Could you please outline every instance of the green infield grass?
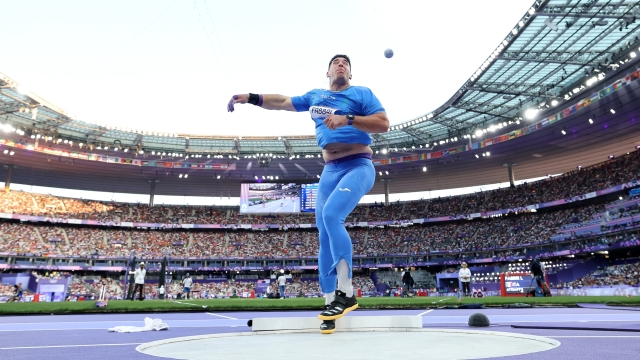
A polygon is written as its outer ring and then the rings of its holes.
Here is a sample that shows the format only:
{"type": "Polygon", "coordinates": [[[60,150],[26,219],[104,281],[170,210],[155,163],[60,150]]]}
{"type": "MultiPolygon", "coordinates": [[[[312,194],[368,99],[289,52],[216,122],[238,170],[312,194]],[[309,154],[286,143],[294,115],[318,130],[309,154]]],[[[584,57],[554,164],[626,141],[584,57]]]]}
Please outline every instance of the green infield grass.
{"type": "MultiPolygon", "coordinates": [[[[31,303],[6,303],[0,304],[0,315],[39,314],[97,313],[120,312],[160,312],[183,311],[256,311],[283,310],[319,310],[323,304],[322,298],[260,299],[249,299],[235,298],[231,299],[182,300],[177,302],[157,300],[132,301],[124,300],[110,300],[107,308],[95,308],[95,301],[65,302],[47,303],[43,302],[31,303]]],[[[574,306],[578,303],[607,303],[618,306],[627,306],[640,305],[640,297],[604,296],[560,296],[551,298],[537,297],[502,297],[466,298],[459,303],[457,297],[417,297],[413,298],[383,297],[359,298],[358,302],[361,309],[426,309],[474,303],[481,303],[489,307],[500,307],[518,303],[530,304],[537,306],[574,306]]]]}

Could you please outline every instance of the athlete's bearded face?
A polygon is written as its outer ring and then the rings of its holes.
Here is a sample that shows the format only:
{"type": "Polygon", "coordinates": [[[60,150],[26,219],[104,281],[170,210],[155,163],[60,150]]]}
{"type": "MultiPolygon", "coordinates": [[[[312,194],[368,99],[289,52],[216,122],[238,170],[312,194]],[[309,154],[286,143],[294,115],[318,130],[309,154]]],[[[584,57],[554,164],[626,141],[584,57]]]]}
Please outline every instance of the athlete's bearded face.
{"type": "Polygon", "coordinates": [[[340,85],[348,83],[351,78],[350,65],[346,58],[338,57],[331,62],[327,75],[330,80],[331,84],[336,83],[340,85]]]}

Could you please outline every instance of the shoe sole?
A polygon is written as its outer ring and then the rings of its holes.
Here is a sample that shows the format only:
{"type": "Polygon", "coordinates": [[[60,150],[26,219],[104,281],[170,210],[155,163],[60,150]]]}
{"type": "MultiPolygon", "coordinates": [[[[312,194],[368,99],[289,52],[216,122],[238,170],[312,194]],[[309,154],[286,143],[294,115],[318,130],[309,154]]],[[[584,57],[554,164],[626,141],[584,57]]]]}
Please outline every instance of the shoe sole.
{"type": "Polygon", "coordinates": [[[336,330],[334,329],[330,330],[321,330],[319,331],[323,334],[331,334],[336,330]]]}
{"type": "Polygon", "coordinates": [[[318,315],[318,318],[321,320],[334,320],[338,319],[342,317],[351,311],[356,309],[358,308],[358,304],[357,303],[351,307],[345,309],[342,314],[335,315],[329,316],[318,315]]]}

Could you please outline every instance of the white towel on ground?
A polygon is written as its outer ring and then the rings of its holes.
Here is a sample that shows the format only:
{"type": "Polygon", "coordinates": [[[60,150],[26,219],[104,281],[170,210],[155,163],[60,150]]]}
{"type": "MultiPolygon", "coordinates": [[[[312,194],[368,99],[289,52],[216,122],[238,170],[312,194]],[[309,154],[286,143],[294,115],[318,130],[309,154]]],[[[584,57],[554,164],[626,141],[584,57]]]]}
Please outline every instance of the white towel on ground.
{"type": "Polygon", "coordinates": [[[161,319],[152,319],[147,317],[144,319],[145,325],[141,327],[133,326],[117,326],[113,328],[109,328],[108,331],[111,332],[129,333],[136,332],[140,332],[158,330],[156,331],[164,330],[168,330],[169,328],[167,324],[163,323],[161,319]]]}

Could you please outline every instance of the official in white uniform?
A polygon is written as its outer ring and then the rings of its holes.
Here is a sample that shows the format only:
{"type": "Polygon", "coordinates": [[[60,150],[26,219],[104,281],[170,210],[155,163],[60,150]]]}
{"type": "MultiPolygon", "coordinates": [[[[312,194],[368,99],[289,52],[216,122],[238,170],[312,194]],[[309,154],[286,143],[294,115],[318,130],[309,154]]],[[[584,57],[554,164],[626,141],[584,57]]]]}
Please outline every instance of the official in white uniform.
{"type": "Polygon", "coordinates": [[[460,282],[462,285],[462,289],[464,296],[470,296],[471,292],[470,291],[471,271],[467,268],[467,264],[463,261],[462,266],[462,267],[459,271],[459,276],[460,282]]]}
{"type": "Polygon", "coordinates": [[[282,272],[278,278],[278,281],[280,293],[280,299],[284,299],[285,297],[286,278],[284,272],[282,272]]]}
{"type": "Polygon", "coordinates": [[[131,298],[132,301],[135,300],[135,295],[139,290],[139,299],[140,301],[144,300],[144,295],[143,293],[144,289],[144,285],[146,273],[145,266],[144,262],[141,262],[138,269],[135,270],[134,276],[135,282],[135,286],[131,298]]]}
{"type": "Polygon", "coordinates": [[[183,292],[186,299],[190,299],[191,288],[192,284],[192,279],[191,279],[189,274],[187,272],[186,277],[183,281],[183,292]]]}

